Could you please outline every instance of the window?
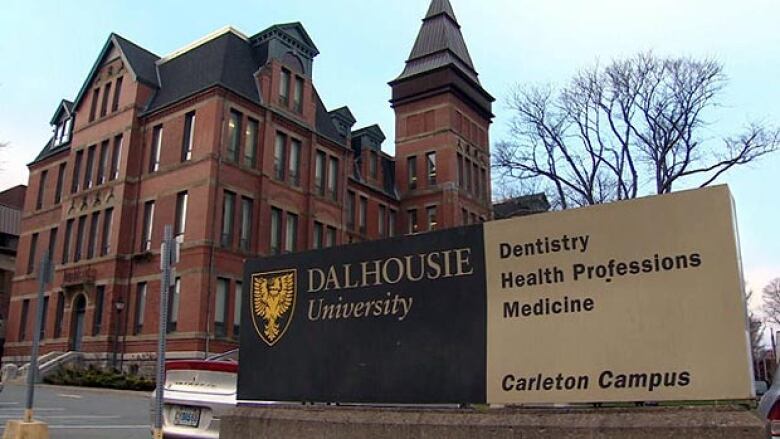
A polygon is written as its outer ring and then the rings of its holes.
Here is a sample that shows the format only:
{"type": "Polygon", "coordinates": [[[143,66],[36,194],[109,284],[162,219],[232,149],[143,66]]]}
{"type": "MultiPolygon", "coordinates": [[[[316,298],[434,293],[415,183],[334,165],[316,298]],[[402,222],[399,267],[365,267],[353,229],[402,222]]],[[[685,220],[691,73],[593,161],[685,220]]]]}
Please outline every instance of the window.
{"type": "Polygon", "coordinates": [[[459,152],[457,155],[457,161],[458,181],[458,185],[461,189],[464,185],[463,164],[463,157],[459,152]]]}
{"type": "Polygon", "coordinates": [[[186,230],[187,209],[188,201],[188,191],[184,191],[177,194],[175,215],[174,236],[179,243],[183,242],[184,234],[186,230]]]}
{"type": "Polygon", "coordinates": [[[62,143],[62,138],[64,130],[64,125],[60,123],[60,124],[55,127],[54,133],[54,142],[55,146],[61,145],[62,143]]]}
{"type": "Polygon", "coordinates": [[[90,231],[88,242],[87,259],[90,259],[94,257],[96,253],[97,239],[98,234],[99,212],[94,212],[91,217],[90,231]]]}
{"type": "Polygon", "coordinates": [[[191,159],[192,155],[193,143],[194,139],[195,117],[195,112],[193,111],[185,114],[185,119],[183,135],[183,139],[181,155],[181,161],[187,161],[191,159]]]}
{"type": "Polygon", "coordinates": [[[227,311],[229,280],[222,278],[218,278],[215,299],[216,300],[215,307],[215,335],[218,337],[225,337],[227,334],[226,322],[227,318],[227,311]]]}
{"type": "Polygon", "coordinates": [[[462,209],[462,225],[468,225],[468,219],[469,217],[468,212],[466,209],[462,209]]]}
{"type": "Polygon", "coordinates": [[[62,330],[64,318],[65,297],[63,292],[59,292],[57,295],[58,299],[57,300],[54,331],[54,338],[60,338],[62,334],[62,330]]]}
{"type": "Polygon", "coordinates": [[[289,179],[290,183],[294,186],[300,186],[300,164],[301,150],[302,146],[300,141],[292,138],[290,146],[289,173],[289,179]]]}
{"type": "Polygon", "coordinates": [[[233,328],[233,336],[237,338],[240,334],[240,329],[241,315],[243,299],[243,290],[241,282],[235,281],[234,298],[234,305],[233,328]]]}
{"type": "Polygon", "coordinates": [[[293,110],[298,113],[302,113],[303,103],[303,94],[304,82],[301,77],[296,76],[295,79],[294,97],[293,102],[293,110]]]}
{"type": "Polygon", "coordinates": [[[274,153],[274,175],[277,180],[284,180],[285,158],[286,136],[281,133],[277,133],[275,142],[274,153]]]}
{"type": "Polygon", "coordinates": [[[470,190],[472,194],[476,193],[476,189],[478,188],[478,174],[477,167],[476,163],[472,162],[472,166],[470,170],[470,180],[471,184],[470,186],[470,190]]]}
{"type": "Polygon", "coordinates": [[[72,117],[67,119],[66,119],[63,132],[62,143],[66,143],[69,142],[71,133],[72,123],[72,117]]]}
{"type": "Polygon", "coordinates": [[[38,233],[33,233],[31,237],[29,254],[28,255],[27,274],[32,274],[34,270],[35,264],[36,254],[38,239],[38,233]]]}
{"type": "Polygon", "coordinates": [[[62,263],[65,264],[69,262],[70,252],[70,245],[72,232],[74,221],[74,219],[70,219],[66,221],[66,226],[64,240],[62,258],[62,263]]]}
{"type": "Polygon", "coordinates": [[[155,201],[147,201],[144,205],[144,210],[143,225],[141,241],[141,251],[151,251],[152,245],[152,235],[154,219],[155,201]]]}
{"type": "Polygon", "coordinates": [[[167,328],[167,332],[175,332],[177,329],[181,289],[181,278],[177,277],[174,282],[173,291],[169,295],[168,299],[169,303],[168,309],[167,328]]]}
{"type": "Polygon", "coordinates": [[[395,210],[390,210],[388,216],[388,236],[391,237],[395,236],[396,230],[396,225],[397,219],[396,221],[397,214],[395,210]]]}
{"type": "Polygon", "coordinates": [[[433,231],[437,229],[437,206],[431,206],[426,209],[427,213],[428,231],[433,231]]]}
{"type": "Polygon", "coordinates": [[[71,189],[71,193],[76,193],[80,188],[79,184],[80,180],[80,170],[83,157],[83,150],[81,150],[76,152],[74,164],[74,169],[72,179],[71,189]]]}
{"type": "Polygon", "coordinates": [[[317,151],[315,157],[315,176],[314,180],[315,192],[318,195],[323,196],[325,191],[325,172],[326,154],[322,151],[317,151]]]}
{"type": "Polygon", "coordinates": [[[347,205],[346,214],[347,216],[346,221],[347,227],[350,231],[355,229],[355,205],[356,201],[355,198],[356,196],[354,192],[348,190],[347,205]]]}
{"type": "Polygon", "coordinates": [[[100,113],[100,116],[103,117],[108,113],[108,107],[111,88],[111,82],[105,84],[104,88],[102,101],[100,113]]]}
{"type": "Polygon", "coordinates": [[[436,185],[437,177],[437,173],[436,154],[435,152],[431,152],[426,154],[427,171],[428,185],[432,186],[436,185]]]}
{"type": "Polygon", "coordinates": [[[370,158],[369,161],[369,174],[371,178],[377,178],[377,166],[378,156],[375,152],[371,152],[370,158]]]}
{"type": "Polygon", "coordinates": [[[159,168],[160,164],[161,146],[162,148],[163,125],[158,125],[153,128],[152,143],[150,153],[149,172],[156,172],[159,168]]]}
{"type": "Polygon", "coordinates": [[[338,178],[339,162],[337,158],[331,157],[329,161],[329,169],[328,176],[327,189],[331,197],[334,201],[338,201],[338,178]]]}
{"type": "Polygon", "coordinates": [[[489,198],[488,197],[487,192],[488,194],[488,189],[489,183],[488,185],[487,173],[485,168],[481,168],[480,171],[480,178],[482,182],[482,189],[480,192],[480,198],[485,199],[489,198]]]}
{"type": "Polygon", "coordinates": [[[111,166],[109,180],[114,180],[118,178],[119,174],[119,167],[121,158],[123,135],[119,135],[114,138],[111,166]]]}
{"type": "Polygon", "coordinates": [[[245,136],[244,159],[244,165],[252,168],[256,167],[257,144],[259,125],[258,121],[249,118],[247,124],[245,136]]]}
{"type": "Polygon", "coordinates": [[[326,231],[325,242],[325,247],[330,248],[330,247],[334,247],[336,244],[336,236],[337,232],[335,228],[329,226],[326,231]]]}
{"type": "Polygon", "coordinates": [[[94,88],[92,94],[92,98],[89,117],[89,122],[95,121],[96,115],[100,89],[98,88],[94,88]]]}
{"type": "Polygon", "coordinates": [[[366,232],[366,227],[367,207],[368,201],[365,197],[360,197],[359,202],[358,222],[360,233],[365,234],[366,232]]]}
{"type": "Polygon", "coordinates": [[[119,77],[116,81],[115,89],[113,97],[112,107],[111,111],[114,112],[118,110],[122,85],[123,77],[119,77]]]}
{"type": "Polygon", "coordinates": [[[36,201],[36,210],[43,208],[43,201],[45,193],[45,189],[48,172],[47,170],[42,170],[39,180],[39,184],[36,201]]]}
{"type": "Polygon", "coordinates": [[[40,328],[39,337],[41,340],[45,339],[45,332],[49,306],[50,296],[45,296],[43,300],[42,323],[40,328]]]}
{"type": "Polygon", "coordinates": [[[228,125],[228,134],[227,157],[228,161],[236,163],[238,160],[238,153],[240,146],[241,120],[243,116],[240,112],[231,109],[228,125]]]}
{"type": "Polygon", "coordinates": [[[241,218],[239,234],[239,246],[242,251],[248,252],[251,250],[252,234],[252,223],[253,201],[251,198],[242,197],[241,202],[241,218]]]}
{"type": "Polygon", "coordinates": [[[379,213],[378,214],[378,231],[379,237],[386,237],[386,209],[384,205],[380,205],[378,209],[379,213]]]}
{"type": "Polygon", "coordinates": [[[281,105],[285,106],[289,106],[290,87],[291,79],[291,73],[286,69],[282,68],[281,73],[279,93],[279,101],[281,105]]]}
{"type": "Polygon", "coordinates": [[[417,210],[413,209],[407,212],[408,222],[408,234],[414,234],[418,232],[418,225],[417,210]]]}
{"type": "Polygon", "coordinates": [[[471,171],[470,161],[466,158],[464,158],[463,167],[464,165],[463,173],[463,177],[464,183],[461,187],[466,191],[470,190],[470,169],[471,171]]]}
{"type": "Polygon", "coordinates": [[[103,222],[103,225],[101,241],[102,246],[100,255],[105,256],[109,254],[111,250],[111,232],[113,217],[113,208],[110,208],[105,211],[103,222]]]}
{"type": "Polygon", "coordinates": [[[30,300],[25,298],[22,303],[22,308],[20,321],[19,334],[19,341],[23,341],[26,339],[27,331],[27,323],[29,311],[29,306],[30,300]]]}
{"type": "Polygon", "coordinates": [[[62,199],[62,193],[64,181],[64,177],[66,168],[66,163],[61,163],[58,168],[58,172],[55,191],[54,203],[59,204],[62,199]]]}
{"type": "Polygon", "coordinates": [[[58,232],[58,228],[55,227],[50,230],[49,236],[48,251],[47,255],[53,268],[54,262],[54,253],[55,251],[58,232]]]}
{"type": "Polygon", "coordinates": [[[417,181],[416,160],[416,156],[412,156],[407,158],[408,186],[409,190],[413,190],[417,188],[417,181]]]}
{"type": "Polygon", "coordinates": [[[312,249],[319,249],[323,248],[324,228],[324,224],[314,221],[312,249]]]}
{"type": "Polygon", "coordinates": [[[281,210],[272,207],[271,212],[271,219],[270,223],[271,227],[270,234],[270,246],[271,254],[276,255],[280,254],[281,250],[281,241],[282,229],[281,220],[282,214],[281,210]]]}
{"type": "Polygon", "coordinates": [[[94,336],[98,335],[101,331],[103,319],[105,286],[101,285],[96,287],[96,293],[95,298],[93,319],[92,334],[94,336]]]}
{"type": "Polygon", "coordinates": [[[234,219],[235,199],[236,197],[234,193],[225,190],[223,200],[223,207],[222,224],[221,243],[222,247],[230,247],[233,242],[233,225],[234,219]]]}
{"type": "Polygon", "coordinates": [[[135,335],[139,335],[142,331],[144,322],[145,314],[146,301],[147,289],[147,284],[144,282],[137,284],[137,289],[135,301],[135,309],[133,333],[135,335]]]}
{"type": "Polygon", "coordinates": [[[108,168],[109,155],[108,154],[109,141],[107,140],[101,143],[101,145],[98,164],[97,185],[103,185],[107,180],[107,176],[106,172],[108,168]]]}
{"type": "Polygon", "coordinates": [[[475,184],[475,188],[474,192],[476,196],[481,197],[482,186],[482,182],[480,176],[480,171],[479,167],[478,167],[475,162],[474,173],[475,184]]]}
{"type": "Polygon", "coordinates": [[[290,253],[295,252],[297,245],[298,216],[291,213],[287,213],[287,223],[285,245],[285,252],[290,253]]]}
{"type": "Polygon", "coordinates": [[[87,153],[87,158],[83,184],[84,189],[90,189],[93,185],[93,172],[95,156],[96,149],[96,145],[93,145],[88,148],[87,153]]]}

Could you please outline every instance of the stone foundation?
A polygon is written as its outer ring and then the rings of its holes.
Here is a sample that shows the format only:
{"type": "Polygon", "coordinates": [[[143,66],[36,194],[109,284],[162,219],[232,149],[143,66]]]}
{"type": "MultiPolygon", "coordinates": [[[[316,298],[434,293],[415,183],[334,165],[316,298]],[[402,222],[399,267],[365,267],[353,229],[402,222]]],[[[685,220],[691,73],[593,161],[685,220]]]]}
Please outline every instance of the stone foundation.
{"type": "Polygon", "coordinates": [[[532,410],[524,409],[454,410],[342,407],[269,406],[253,408],[241,406],[222,419],[221,439],[433,439],[469,439],[478,438],[501,439],[693,439],[766,439],[763,422],[752,411],[738,407],[637,408],[625,409],[564,409],[532,410]]]}

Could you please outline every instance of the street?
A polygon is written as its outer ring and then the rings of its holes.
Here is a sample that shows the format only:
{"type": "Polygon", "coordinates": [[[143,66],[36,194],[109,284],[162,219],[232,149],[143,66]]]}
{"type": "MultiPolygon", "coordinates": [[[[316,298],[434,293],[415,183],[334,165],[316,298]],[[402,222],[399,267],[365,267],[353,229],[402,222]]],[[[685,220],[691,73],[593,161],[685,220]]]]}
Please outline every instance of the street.
{"type": "MultiPolygon", "coordinates": [[[[150,438],[149,417],[149,396],[145,393],[42,385],[36,387],[35,398],[35,418],[48,424],[51,439],[146,439],[150,438]]],[[[21,419],[24,411],[25,387],[21,385],[6,385],[0,396],[0,432],[4,429],[6,421],[14,419],[21,419]]]]}

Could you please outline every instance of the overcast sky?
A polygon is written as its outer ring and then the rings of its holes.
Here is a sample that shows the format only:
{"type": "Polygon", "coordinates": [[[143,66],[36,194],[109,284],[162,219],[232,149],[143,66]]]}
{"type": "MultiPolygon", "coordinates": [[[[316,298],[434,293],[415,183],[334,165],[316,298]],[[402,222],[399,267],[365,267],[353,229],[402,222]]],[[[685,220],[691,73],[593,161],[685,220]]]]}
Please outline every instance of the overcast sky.
{"type": "MultiPolygon", "coordinates": [[[[324,2],[307,0],[199,1],[57,1],[3,0],[0,6],[0,140],[12,143],[0,153],[0,189],[27,183],[26,164],[34,158],[52,133],[48,123],[61,98],[73,99],[112,30],[161,56],[227,24],[251,35],[275,23],[301,20],[322,53],[315,61],[315,84],[329,109],[348,104],[358,120],[358,127],[379,122],[389,138],[384,147],[392,153],[393,115],[388,103],[390,90],[386,83],[400,73],[428,6],[428,0],[331,0],[324,2]]],[[[660,55],[685,55],[716,58],[722,62],[731,82],[719,101],[724,107],[711,115],[713,139],[737,131],[749,121],[758,120],[776,125],[780,123],[780,0],[658,0],[652,1],[596,0],[451,0],[484,87],[498,99],[492,141],[503,139],[510,116],[503,101],[514,84],[563,84],[577,69],[650,49],[660,55]]],[[[737,169],[720,181],[730,185],[736,200],[746,277],[751,287],[758,290],[772,278],[780,276],[780,198],[778,194],[779,154],[749,168],[737,169]]]]}

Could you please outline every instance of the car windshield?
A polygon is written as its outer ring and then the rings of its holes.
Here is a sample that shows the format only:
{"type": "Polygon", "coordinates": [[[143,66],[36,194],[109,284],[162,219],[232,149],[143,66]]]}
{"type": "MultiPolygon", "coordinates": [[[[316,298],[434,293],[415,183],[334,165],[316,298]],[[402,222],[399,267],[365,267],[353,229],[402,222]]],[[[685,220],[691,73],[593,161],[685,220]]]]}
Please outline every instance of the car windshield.
{"type": "Polygon", "coordinates": [[[238,362],[239,358],[239,352],[236,348],[236,350],[229,351],[221,354],[218,354],[208,358],[207,361],[219,361],[238,362]]]}

